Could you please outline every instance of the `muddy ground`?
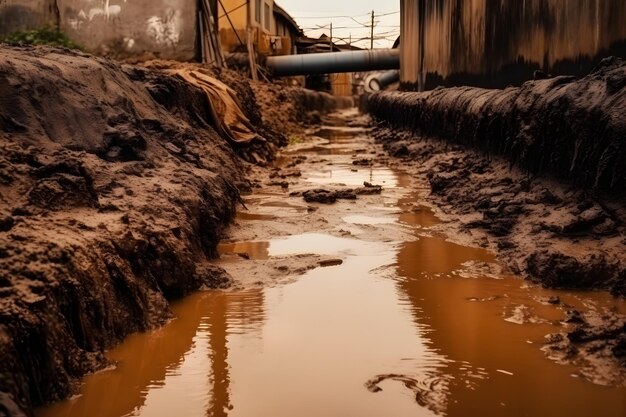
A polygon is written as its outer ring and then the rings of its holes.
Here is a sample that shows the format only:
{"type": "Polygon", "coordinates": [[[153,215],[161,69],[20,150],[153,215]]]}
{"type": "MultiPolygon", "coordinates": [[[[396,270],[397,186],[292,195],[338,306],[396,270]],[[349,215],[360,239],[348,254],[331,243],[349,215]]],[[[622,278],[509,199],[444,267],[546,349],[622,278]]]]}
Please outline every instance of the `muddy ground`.
{"type": "MultiPolygon", "coordinates": [[[[293,156],[280,159],[268,170],[277,148],[291,142],[297,151],[302,123],[318,123],[324,111],[345,105],[328,97],[280,85],[250,84],[235,72],[224,71],[214,74],[237,92],[245,113],[264,140],[245,146],[234,146],[215,133],[202,92],[159,70],[163,63],[152,63],[145,67],[125,65],[62,49],[0,47],[0,355],[0,415],[28,415],[34,406],[73,394],[81,375],[107,365],[102,352],[133,332],[158,326],[171,318],[167,302],[202,287],[224,287],[234,284],[231,274],[211,261],[217,254],[216,246],[244,193],[255,188],[292,196],[294,216],[253,229],[235,227],[230,232],[230,240],[263,240],[317,228],[346,236],[352,232],[335,227],[341,224],[332,207],[337,198],[365,205],[383,191],[374,184],[314,189],[299,184],[299,164],[325,164],[324,157],[308,160],[293,156]]],[[[413,120],[388,127],[379,126],[374,133],[393,157],[389,160],[379,147],[368,145],[349,154],[355,169],[376,164],[390,164],[410,172],[417,188],[427,183],[432,191],[426,201],[443,221],[451,239],[492,249],[510,270],[555,287],[607,288],[620,295],[626,294],[624,209],[620,199],[600,198],[596,191],[582,191],[561,179],[537,178],[513,166],[505,158],[398,129],[415,126],[413,120]]],[[[555,354],[564,353],[565,361],[588,349],[625,361],[626,332],[619,316],[589,317],[571,311],[574,330],[551,339],[555,354]]],[[[256,261],[237,271],[236,286],[268,285],[312,268],[336,264],[342,260],[313,255],[256,261]]],[[[608,158],[600,159],[601,177],[584,174],[584,179],[599,178],[599,190],[620,190],[623,185],[618,175],[623,148],[617,146],[608,158]]],[[[369,121],[352,114],[346,123],[361,130],[369,121]]],[[[614,91],[622,91],[618,81],[600,80],[614,91]]]]}
{"type": "MultiPolygon", "coordinates": [[[[291,89],[287,98],[270,98],[275,90],[257,87],[255,92],[245,78],[229,70],[214,75],[232,87],[242,101],[244,112],[259,134],[259,141],[236,147],[217,134],[203,93],[180,79],[163,73],[154,62],[147,67],[124,65],[71,50],[42,47],[18,49],[0,45],[0,357],[0,415],[30,415],[36,405],[58,400],[75,392],[80,376],[107,365],[102,351],[120,342],[126,335],[158,326],[172,318],[167,303],[202,287],[225,287],[233,284],[229,275],[209,261],[217,256],[216,247],[224,227],[232,220],[241,191],[250,188],[245,173],[251,162],[265,164],[272,160],[276,147],[286,144],[288,133],[309,116],[305,104],[287,106],[288,102],[311,94],[291,89]],[[257,95],[265,101],[284,100],[284,115],[292,121],[288,127],[265,122],[257,103],[257,95]]],[[[320,113],[325,107],[310,109],[320,113]]]]}
{"type": "MultiPolygon", "coordinates": [[[[377,122],[374,134],[386,151],[407,170],[424,181],[431,190],[428,198],[448,227],[455,230],[450,239],[472,245],[479,245],[494,251],[510,271],[550,288],[607,290],[618,297],[626,297],[626,203],[624,191],[626,147],[626,62],[612,58],[606,60],[588,76],[578,80],[568,77],[531,81],[521,87],[502,90],[486,90],[475,88],[440,89],[424,93],[384,93],[373,96],[368,103],[377,122]]],[[[626,329],[623,318],[610,314],[585,316],[571,311],[574,330],[552,337],[550,345],[555,355],[569,359],[596,349],[609,356],[614,355],[626,366],[626,329]]]]}
{"type": "MultiPolygon", "coordinates": [[[[411,133],[379,128],[370,129],[371,121],[353,111],[334,114],[320,130],[311,130],[303,141],[282,150],[274,168],[270,170],[255,168],[252,183],[252,194],[243,196],[248,208],[241,209],[219,248],[223,253],[220,263],[234,278],[239,288],[262,287],[280,285],[311,269],[342,263],[343,259],[307,254],[284,256],[268,256],[262,243],[310,234],[320,234],[331,246],[333,237],[387,242],[416,239],[411,231],[393,224],[368,224],[377,214],[371,207],[380,207],[385,199],[404,201],[396,188],[383,184],[341,184],[350,177],[349,173],[339,174],[345,166],[351,166],[354,173],[387,168],[402,176],[403,187],[416,190],[415,202],[399,204],[403,216],[419,216],[428,235],[444,236],[445,240],[471,247],[484,247],[498,256],[499,264],[472,265],[466,272],[469,276],[525,275],[519,265],[534,250],[554,245],[572,256],[597,249],[593,242],[606,236],[592,236],[588,242],[543,234],[533,239],[515,229],[504,235],[494,234],[487,228],[475,226],[472,222],[481,214],[471,203],[457,204],[457,193],[464,193],[469,202],[493,198],[502,205],[528,206],[528,220],[520,216],[519,222],[545,221],[542,212],[549,211],[559,217],[576,206],[562,203],[568,192],[567,187],[555,181],[537,178],[518,200],[503,192],[525,178],[525,174],[497,157],[489,159],[474,152],[447,144],[439,139],[413,136],[411,133]],[[451,163],[464,171],[475,165],[482,164],[479,186],[473,187],[464,182],[449,186],[450,193],[442,193],[432,185],[433,173],[449,172],[451,163]],[[343,126],[340,131],[353,130],[360,139],[348,146],[336,144],[316,135],[332,134],[333,125],[343,126]],[[388,156],[386,152],[394,154],[395,146],[423,149],[425,154],[398,157],[388,156]],[[366,213],[364,223],[356,226],[345,219],[348,213],[366,213]],[[337,178],[311,177],[311,173],[336,170],[337,178]],[[553,202],[540,202],[549,188],[553,202]],[[502,242],[519,241],[527,246],[502,245],[502,242]],[[540,212],[529,211],[538,205],[542,206],[540,212]],[[403,135],[400,141],[394,135],[403,135]]],[[[622,385],[626,374],[626,316],[621,312],[585,307],[575,307],[558,296],[547,296],[533,300],[565,318],[558,322],[557,333],[547,334],[542,349],[551,360],[576,365],[587,380],[602,385],[622,385]]],[[[503,313],[505,320],[517,323],[538,323],[546,319],[529,312],[527,306],[521,305],[513,311],[503,313]]],[[[618,263],[621,247],[613,241],[602,243],[618,263]]],[[[554,265],[544,264],[543,268],[562,274],[554,265]]]]}
{"type": "Polygon", "coordinates": [[[382,93],[370,98],[370,111],[381,123],[376,135],[390,153],[423,174],[427,174],[432,193],[450,215],[458,217],[468,231],[486,230],[484,245],[494,246],[508,261],[510,268],[550,287],[607,289],[617,295],[626,296],[626,227],[626,141],[626,62],[608,57],[589,76],[577,81],[571,76],[527,82],[522,87],[497,90],[462,88],[440,89],[424,93],[382,93]],[[429,140],[433,136],[446,141],[429,140]]]}

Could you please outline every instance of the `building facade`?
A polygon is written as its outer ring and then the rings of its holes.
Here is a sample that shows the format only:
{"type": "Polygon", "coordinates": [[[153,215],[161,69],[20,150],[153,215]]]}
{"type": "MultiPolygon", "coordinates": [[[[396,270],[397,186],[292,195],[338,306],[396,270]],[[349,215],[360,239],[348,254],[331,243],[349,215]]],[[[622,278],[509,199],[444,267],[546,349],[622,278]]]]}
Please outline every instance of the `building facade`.
{"type": "Polygon", "coordinates": [[[295,44],[297,37],[301,35],[301,30],[293,19],[288,13],[272,0],[222,0],[218,7],[218,23],[220,38],[223,49],[227,52],[246,51],[248,28],[250,29],[253,43],[257,52],[267,55],[285,55],[295,53],[295,44]]]}

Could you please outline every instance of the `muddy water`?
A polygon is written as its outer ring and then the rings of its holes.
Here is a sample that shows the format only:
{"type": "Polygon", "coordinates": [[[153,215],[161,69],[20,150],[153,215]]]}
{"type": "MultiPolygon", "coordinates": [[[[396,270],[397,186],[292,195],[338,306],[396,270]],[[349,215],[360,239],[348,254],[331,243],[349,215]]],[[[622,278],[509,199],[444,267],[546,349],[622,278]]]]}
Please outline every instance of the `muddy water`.
{"type": "MultiPolygon", "coordinates": [[[[314,186],[331,183],[356,184],[365,180],[386,185],[382,196],[361,196],[358,202],[343,202],[318,209],[338,218],[336,225],[276,238],[227,243],[219,247],[227,263],[262,262],[276,257],[312,253],[342,258],[343,264],[314,270],[287,283],[229,292],[201,292],[172,306],[178,318],[157,331],[133,336],[108,354],[118,367],[87,377],[80,396],[38,411],[38,417],[83,416],[108,417],[131,416],[477,416],[626,416],[626,388],[602,386],[588,382],[580,368],[554,363],[539,349],[546,334],[562,330],[563,309],[544,302],[546,297],[557,294],[563,302],[580,309],[625,308],[605,295],[542,290],[501,272],[492,253],[451,243],[444,234],[433,229],[439,222],[434,213],[420,202],[420,190],[407,176],[383,166],[353,168],[350,153],[365,140],[363,131],[329,131],[317,133],[325,135],[336,154],[303,147],[297,152],[313,158],[323,155],[325,162],[302,166],[302,182],[314,186]],[[248,259],[228,254],[245,254],[248,259]]],[[[251,211],[237,220],[244,228],[305,215],[306,207],[293,198],[260,193],[246,199],[251,211]]]]}

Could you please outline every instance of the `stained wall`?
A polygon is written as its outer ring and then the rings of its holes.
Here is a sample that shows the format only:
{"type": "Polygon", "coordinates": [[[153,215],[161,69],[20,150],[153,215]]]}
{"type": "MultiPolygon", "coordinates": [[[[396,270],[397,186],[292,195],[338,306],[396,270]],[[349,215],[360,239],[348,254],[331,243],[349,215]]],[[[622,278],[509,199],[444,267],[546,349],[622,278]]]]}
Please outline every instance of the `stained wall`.
{"type": "Polygon", "coordinates": [[[59,28],[71,39],[89,51],[110,56],[146,58],[155,57],[182,60],[192,60],[195,55],[197,2],[193,0],[0,0],[0,36],[19,30],[37,29],[45,25],[59,28]]]}
{"type": "Polygon", "coordinates": [[[404,85],[423,90],[438,86],[473,85],[488,87],[504,87],[508,85],[518,85],[532,78],[534,70],[540,69],[553,74],[583,74],[589,72],[601,58],[610,55],[626,56],[626,1],[621,0],[401,0],[401,79],[404,85]]]}

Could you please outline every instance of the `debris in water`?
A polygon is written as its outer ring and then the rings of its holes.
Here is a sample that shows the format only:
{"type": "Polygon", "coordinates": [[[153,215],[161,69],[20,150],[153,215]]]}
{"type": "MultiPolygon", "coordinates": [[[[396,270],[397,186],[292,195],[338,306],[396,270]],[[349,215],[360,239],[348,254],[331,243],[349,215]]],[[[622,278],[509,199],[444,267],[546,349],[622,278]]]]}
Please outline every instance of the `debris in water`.
{"type": "Polygon", "coordinates": [[[382,388],[378,385],[385,380],[392,380],[400,382],[415,394],[415,401],[420,405],[432,411],[437,414],[441,414],[445,412],[447,404],[447,391],[448,381],[440,376],[431,376],[421,379],[399,374],[383,374],[375,377],[366,382],[365,386],[369,391],[374,393],[381,392],[382,388]]]}
{"type": "Polygon", "coordinates": [[[343,264],[343,260],[341,259],[328,259],[324,260],[320,260],[319,265],[322,267],[326,267],[335,266],[343,264]]]}

